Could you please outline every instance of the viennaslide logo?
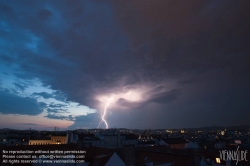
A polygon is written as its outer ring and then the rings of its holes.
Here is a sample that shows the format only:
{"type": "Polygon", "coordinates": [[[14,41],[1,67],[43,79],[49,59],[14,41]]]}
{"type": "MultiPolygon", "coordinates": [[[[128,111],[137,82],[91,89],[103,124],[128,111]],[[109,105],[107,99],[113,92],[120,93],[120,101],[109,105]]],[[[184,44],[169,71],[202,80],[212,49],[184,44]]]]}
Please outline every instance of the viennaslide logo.
{"type": "Polygon", "coordinates": [[[238,146],[236,151],[234,150],[220,150],[220,159],[226,161],[230,160],[230,161],[234,160],[232,161],[236,161],[236,165],[237,165],[239,161],[247,161],[247,156],[248,150],[240,150],[239,152],[239,146],[238,146]]]}

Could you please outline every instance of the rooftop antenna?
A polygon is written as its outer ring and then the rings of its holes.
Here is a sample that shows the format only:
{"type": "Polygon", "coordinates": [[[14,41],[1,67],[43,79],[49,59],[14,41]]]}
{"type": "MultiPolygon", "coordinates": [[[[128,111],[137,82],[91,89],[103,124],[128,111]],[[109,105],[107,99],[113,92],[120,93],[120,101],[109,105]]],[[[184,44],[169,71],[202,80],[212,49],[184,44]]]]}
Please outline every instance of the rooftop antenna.
{"type": "Polygon", "coordinates": [[[59,128],[57,127],[55,127],[55,133],[57,130],[57,128],[59,132],[59,128]]]}

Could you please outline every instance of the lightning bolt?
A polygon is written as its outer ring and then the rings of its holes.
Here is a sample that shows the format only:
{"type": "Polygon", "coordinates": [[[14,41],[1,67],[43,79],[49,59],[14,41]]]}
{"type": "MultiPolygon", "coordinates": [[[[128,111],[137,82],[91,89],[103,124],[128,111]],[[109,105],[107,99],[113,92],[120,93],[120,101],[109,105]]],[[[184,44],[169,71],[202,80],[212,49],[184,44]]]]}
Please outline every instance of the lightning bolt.
{"type": "MultiPolygon", "coordinates": [[[[101,118],[104,123],[105,123],[106,127],[107,130],[108,128],[108,124],[106,120],[105,121],[105,117],[107,110],[107,109],[111,102],[113,98],[114,97],[110,97],[105,106],[103,112],[102,118],[101,118]]],[[[98,129],[101,123],[101,120],[98,126],[98,129]]]]}

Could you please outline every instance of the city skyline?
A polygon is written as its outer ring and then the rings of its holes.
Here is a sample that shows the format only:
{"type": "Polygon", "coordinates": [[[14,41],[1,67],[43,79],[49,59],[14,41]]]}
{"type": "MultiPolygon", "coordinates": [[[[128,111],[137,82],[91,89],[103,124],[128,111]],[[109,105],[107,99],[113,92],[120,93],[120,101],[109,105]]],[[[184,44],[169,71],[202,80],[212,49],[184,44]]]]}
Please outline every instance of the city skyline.
{"type": "Polygon", "coordinates": [[[0,6],[0,128],[8,128],[23,129],[32,128],[40,130],[48,130],[56,126],[62,129],[85,129],[101,127],[142,129],[146,127],[151,129],[164,128],[197,128],[207,126],[232,126],[249,125],[250,109],[249,103],[250,81],[249,76],[250,34],[249,1],[168,1],[162,0],[154,1],[150,0],[140,1],[66,1],[8,1],[2,0],[0,6]]]}

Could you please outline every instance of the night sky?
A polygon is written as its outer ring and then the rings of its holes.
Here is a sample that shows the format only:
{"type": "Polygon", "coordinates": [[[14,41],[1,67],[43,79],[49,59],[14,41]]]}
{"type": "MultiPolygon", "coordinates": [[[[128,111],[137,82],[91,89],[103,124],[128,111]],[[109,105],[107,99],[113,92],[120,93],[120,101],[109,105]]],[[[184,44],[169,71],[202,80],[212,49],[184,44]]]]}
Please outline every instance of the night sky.
{"type": "Polygon", "coordinates": [[[105,1],[97,0],[39,1],[27,0],[0,0],[0,128],[29,129],[27,128],[51,130],[55,125],[61,129],[94,128],[100,127],[105,129],[105,123],[100,119],[103,115],[105,106],[110,99],[105,118],[110,128],[123,128],[141,129],[201,127],[219,125],[224,126],[245,125],[250,123],[250,59],[250,0],[205,1],[201,0],[109,0],[105,1]]]}

